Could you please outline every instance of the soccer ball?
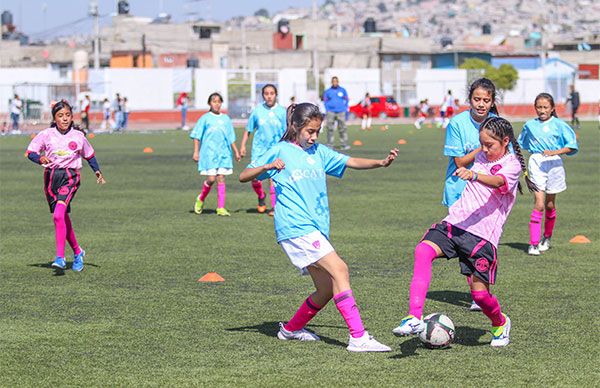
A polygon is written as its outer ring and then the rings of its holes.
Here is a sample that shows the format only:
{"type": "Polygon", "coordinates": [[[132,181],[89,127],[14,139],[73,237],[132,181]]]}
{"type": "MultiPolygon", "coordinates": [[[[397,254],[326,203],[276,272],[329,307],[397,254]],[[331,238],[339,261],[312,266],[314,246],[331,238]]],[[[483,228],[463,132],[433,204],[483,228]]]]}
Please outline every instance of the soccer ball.
{"type": "Polygon", "coordinates": [[[453,342],[455,333],[455,328],[453,323],[448,316],[439,313],[434,313],[425,317],[424,320],[426,326],[425,330],[418,334],[421,341],[426,347],[436,349],[446,348],[453,342]]]}

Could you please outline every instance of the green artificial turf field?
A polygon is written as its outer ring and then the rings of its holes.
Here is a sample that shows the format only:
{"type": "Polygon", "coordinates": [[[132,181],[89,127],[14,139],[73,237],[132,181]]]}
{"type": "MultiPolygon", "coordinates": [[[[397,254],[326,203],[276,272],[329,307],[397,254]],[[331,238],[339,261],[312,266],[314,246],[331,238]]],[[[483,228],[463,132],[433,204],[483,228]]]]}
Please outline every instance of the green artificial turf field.
{"type": "Polygon", "coordinates": [[[275,241],[271,217],[255,213],[256,197],[249,184],[238,183],[237,176],[246,164],[236,164],[234,175],[228,178],[227,207],[233,215],[227,219],[215,216],[216,188],[209,194],[203,215],[193,215],[192,207],[202,181],[191,158],[192,144],[186,133],[173,131],[151,134],[97,135],[92,141],[108,184],[96,186],[91,170],[84,165],[83,182],[73,204],[72,220],[81,246],[87,251],[85,271],[55,273],[48,265],[54,256],[54,227],[42,191],[42,169],[23,157],[29,137],[0,138],[0,386],[230,385],[257,386],[417,386],[598,385],[600,350],[596,336],[599,309],[600,134],[595,123],[587,123],[579,133],[580,152],[575,157],[564,157],[569,189],[557,197],[558,217],[551,250],[536,258],[526,255],[532,195],[519,196],[500,242],[497,285],[492,288],[514,323],[509,347],[501,349],[490,348],[489,320],[482,314],[468,311],[470,299],[465,279],[460,275],[457,261],[436,260],[425,313],[442,312],[455,321],[456,341],[449,350],[428,350],[415,338],[395,338],[390,331],[406,313],[414,246],[427,228],[446,214],[440,203],[447,158],[442,156],[443,129],[393,125],[385,132],[378,126],[369,133],[350,128],[350,140],[360,139],[364,144],[349,151],[356,157],[383,158],[401,137],[400,156],[390,168],[368,171],[347,171],[343,180],[329,179],[333,245],[350,266],[352,286],[368,331],[394,350],[383,354],[352,354],[346,351],[348,330],[332,302],[308,326],[323,338],[319,343],[284,342],[276,339],[277,322],[288,320],[312,289],[310,278],[299,276],[275,241]],[[198,283],[196,279],[213,270],[225,278],[225,283],[198,283]],[[592,244],[572,244],[568,241],[577,234],[588,236],[592,244]],[[142,153],[144,147],[152,147],[155,153],[142,153]]]}

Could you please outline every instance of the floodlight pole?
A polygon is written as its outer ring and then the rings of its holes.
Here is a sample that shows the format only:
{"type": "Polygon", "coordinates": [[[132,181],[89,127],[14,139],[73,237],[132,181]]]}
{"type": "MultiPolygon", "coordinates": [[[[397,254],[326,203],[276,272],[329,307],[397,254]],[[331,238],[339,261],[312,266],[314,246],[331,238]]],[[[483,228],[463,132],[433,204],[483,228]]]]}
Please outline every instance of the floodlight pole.
{"type": "MultiPolygon", "coordinates": [[[[319,91],[319,71],[317,49],[317,43],[316,32],[317,26],[313,25],[311,29],[312,33],[312,44],[313,48],[312,52],[313,60],[313,73],[315,84],[315,91],[317,98],[317,103],[320,98],[319,91]]],[[[312,0],[312,20],[316,25],[317,19],[317,4],[316,0],[312,0]]]]}
{"type": "Polygon", "coordinates": [[[98,70],[100,66],[99,63],[99,43],[100,39],[99,38],[100,34],[99,25],[99,17],[98,4],[97,0],[90,0],[90,16],[94,16],[94,36],[95,34],[94,41],[94,68],[98,70]]]}

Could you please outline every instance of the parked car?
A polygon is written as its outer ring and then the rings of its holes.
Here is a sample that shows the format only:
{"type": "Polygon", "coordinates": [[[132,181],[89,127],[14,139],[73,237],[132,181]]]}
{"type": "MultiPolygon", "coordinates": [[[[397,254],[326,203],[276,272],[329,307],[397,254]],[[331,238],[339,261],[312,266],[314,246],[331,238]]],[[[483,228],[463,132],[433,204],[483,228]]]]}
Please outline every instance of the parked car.
{"type": "MultiPolygon", "coordinates": [[[[372,117],[378,117],[382,118],[391,117],[400,117],[400,107],[392,96],[374,96],[370,97],[371,103],[371,107],[372,117]]],[[[359,104],[354,105],[349,108],[350,118],[361,118],[365,112],[366,108],[362,106],[362,102],[357,103],[359,104]]]]}

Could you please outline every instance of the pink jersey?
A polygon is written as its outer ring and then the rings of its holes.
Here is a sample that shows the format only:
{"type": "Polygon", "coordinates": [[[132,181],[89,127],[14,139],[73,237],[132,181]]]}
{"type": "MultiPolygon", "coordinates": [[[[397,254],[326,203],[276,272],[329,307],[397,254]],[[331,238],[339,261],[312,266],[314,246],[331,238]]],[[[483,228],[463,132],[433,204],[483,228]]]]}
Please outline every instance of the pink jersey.
{"type": "Polygon", "coordinates": [[[91,145],[81,131],[73,129],[69,130],[66,134],[62,134],[55,128],[47,128],[39,133],[31,142],[26,150],[29,152],[34,152],[41,155],[43,154],[50,159],[51,163],[45,166],[49,168],[62,168],[81,169],[82,165],[82,157],[89,161],[94,155],[94,151],[91,145]]]}
{"type": "Polygon", "coordinates": [[[505,183],[502,187],[495,189],[478,182],[468,182],[460,198],[449,209],[449,214],[444,221],[469,232],[488,241],[497,247],[504,225],[516,199],[517,187],[521,170],[521,166],[516,156],[510,153],[493,162],[488,161],[483,152],[479,152],[475,158],[474,164],[471,170],[478,173],[501,176],[504,178],[505,183]]]}

